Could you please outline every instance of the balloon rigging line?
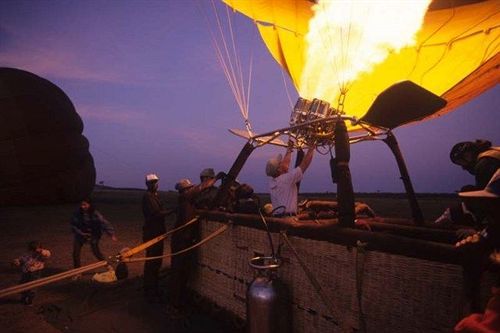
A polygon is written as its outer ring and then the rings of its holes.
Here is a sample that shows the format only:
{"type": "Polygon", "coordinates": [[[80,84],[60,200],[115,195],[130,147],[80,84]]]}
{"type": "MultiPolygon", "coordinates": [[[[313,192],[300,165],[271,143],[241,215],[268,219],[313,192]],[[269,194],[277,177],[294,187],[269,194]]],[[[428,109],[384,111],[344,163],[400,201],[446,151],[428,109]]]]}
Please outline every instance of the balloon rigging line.
{"type": "MultiPolygon", "coordinates": [[[[226,6],[226,14],[228,25],[231,40],[231,44],[234,58],[237,71],[235,74],[235,76],[239,83],[238,87],[244,89],[243,77],[241,61],[240,57],[238,55],[236,48],[235,38],[234,34],[232,21],[229,10],[229,7],[226,6]]],[[[240,90],[241,97],[244,104],[245,108],[244,108],[246,112],[244,116],[245,120],[249,119],[248,118],[248,110],[246,107],[246,100],[243,96],[243,94],[240,90]]]]}
{"type": "Polygon", "coordinates": [[[233,93],[236,99],[241,111],[244,118],[246,118],[246,113],[244,109],[244,105],[241,99],[241,94],[239,88],[237,84],[238,81],[235,76],[234,65],[231,59],[223,30],[221,21],[213,0],[211,1],[214,12],[220,36],[225,53],[225,58],[217,39],[215,39],[216,43],[215,44],[219,51],[221,63],[226,70],[226,77],[233,89],[233,93]]]}
{"type": "Polygon", "coordinates": [[[216,37],[209,22],[208,15],[204,12],[207,25],[208,26],[212,42],[216,55],[217,59],[226,78],[230,88],[243,115],[242,107],[243,108],[237,92],[236,93],[236,88],[229,72],[229,68],[223,55],[220,47],[216,37]]]}
{"type": "Polygon", "coordinates": [[[211,31],[213,43],[219,61],[227,79],[245,122],[248,131],[250,128],[248,117],[250,89],[252,76],[250,72],[252,69],[252,59],[249,66],[248,86],[245,92],[245,89],[243,80],[244,78],[241,61],[237,51],[232,22],[229,11],[229,7],[226,7],[227,22],[231,46],[228,46],[228,41],[226,41],[226,34],[223,29],[223,25],[214,2],[212,1],[212,6],[216,20],[222,46],[220,44],[211,31]]]}
{"type": "Polygon", "coordinates": [[[282,67],[281,70],[281,74],[285,90],[289,104],[290,108],[292,109],[294,105],[293,104],[289,91],[288,84],[287,86],[286,78],[284,73],[284,69],[282,67]]]}

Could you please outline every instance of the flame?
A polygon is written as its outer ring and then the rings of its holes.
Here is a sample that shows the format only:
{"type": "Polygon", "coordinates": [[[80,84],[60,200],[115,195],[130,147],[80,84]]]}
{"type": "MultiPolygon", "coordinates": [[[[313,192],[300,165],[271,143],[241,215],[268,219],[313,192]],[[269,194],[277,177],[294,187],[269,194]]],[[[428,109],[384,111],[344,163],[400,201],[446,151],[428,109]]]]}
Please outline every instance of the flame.
{"type": "Polygon", "coordinates": [[[388,0],[318,0],[313,7],[314,15],[309,24],[309,30],[306,36],[306,60],[300,81],[299,92],[302,97],[309,99],[318,98],[335,105],[338,99],[347,92],[350,83],[354,81],[360,74],[368,72],[377,64],[382,63],[391,52],[396,52],[415,43],[415,36],[422,24],[425,13],[431,0],[394,1],[388,0]]]}

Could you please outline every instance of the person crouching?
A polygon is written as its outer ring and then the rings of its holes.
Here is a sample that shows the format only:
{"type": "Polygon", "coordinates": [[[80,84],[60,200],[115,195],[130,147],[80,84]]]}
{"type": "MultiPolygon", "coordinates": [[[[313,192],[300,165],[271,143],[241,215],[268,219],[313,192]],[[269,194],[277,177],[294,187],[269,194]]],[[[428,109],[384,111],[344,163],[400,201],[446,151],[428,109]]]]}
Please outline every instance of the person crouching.
{"type": "MultiPolygon", "coordinates": [[[[109,235],[113,241],[117,241],[114,229],[110,222],[105,219],[103,215],[98,212],[94,207],[90,198],[82,200],[78,209],[73,215],[71,219],[71,227],[74,235],[73,250],[73,263],[75,268],[81,267],[81,249],[84,244],[90,243],[93,254],[99,260],[106,260],[99,247],[99,242],[103,232],[109,235]]],[[[77,279],[81,276],[78,275],[73,278],[77,279]]]]}
{"type": "MultiPolygon", "coordinates": [[[[33,281],[39,279],[43,270],[45,266],[45,260],[51,256],[51,252],[49,250],[42,248],[40,242],[36,241],[32,241],[28,243],[29,253],[18,258],[14,259],[13,264],[16,266],[21,267],[22,273],[20,283],[21,284],[33,281]]],[[[33,301],[35,294],[34,290],[27,290],[22,293],[21,298],[21,302],[26,305],[31,305],[33,301]]]]}

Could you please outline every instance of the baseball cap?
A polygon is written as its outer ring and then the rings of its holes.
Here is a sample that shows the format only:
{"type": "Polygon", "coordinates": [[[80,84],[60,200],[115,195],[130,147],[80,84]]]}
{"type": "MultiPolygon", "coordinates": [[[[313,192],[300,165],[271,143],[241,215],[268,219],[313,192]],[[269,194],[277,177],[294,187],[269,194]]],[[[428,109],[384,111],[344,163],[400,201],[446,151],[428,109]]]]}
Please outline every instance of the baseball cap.
{"type": "Polygon", "coordinates": [[[266,166],[266,175],[272,177],[276,176],[277,174],[278,169],[283,157],[281,156],[283,155],[279,154],[278,155],[268,160],[266,166]]]}
{"type": "Polygon", "coordinates": [[[146,182],[157,181],[159,180],[159,177],[155,174],[147,174],[145,177],[146,182]]]}
{"type": "Polygon", "coordinates": [[[497,169],[497,170],[483,190],[475,191],[464,192],[460,192],[459,195],[461,197],[475,197],[492,198],[496,198],[500,197],[500,169],[497,169]]]}

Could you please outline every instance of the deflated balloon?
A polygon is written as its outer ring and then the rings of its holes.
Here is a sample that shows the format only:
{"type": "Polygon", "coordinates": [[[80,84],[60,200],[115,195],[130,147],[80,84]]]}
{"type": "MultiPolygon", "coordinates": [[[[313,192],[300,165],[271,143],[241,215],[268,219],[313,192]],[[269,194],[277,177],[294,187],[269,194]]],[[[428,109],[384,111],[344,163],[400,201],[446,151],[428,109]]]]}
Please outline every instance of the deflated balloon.
{"type": "Polygon", "coordinates": [[[50,204],[77,201],[90,194],[94,186],[96,175],[93,159],[89,151],[89,141],[82,135],[83,124],[68,96],[59,88],[47,80],[28,72],[11,68],[0,68],[0,205],[50,204]]]}

